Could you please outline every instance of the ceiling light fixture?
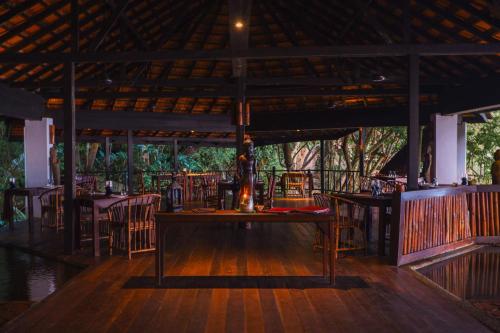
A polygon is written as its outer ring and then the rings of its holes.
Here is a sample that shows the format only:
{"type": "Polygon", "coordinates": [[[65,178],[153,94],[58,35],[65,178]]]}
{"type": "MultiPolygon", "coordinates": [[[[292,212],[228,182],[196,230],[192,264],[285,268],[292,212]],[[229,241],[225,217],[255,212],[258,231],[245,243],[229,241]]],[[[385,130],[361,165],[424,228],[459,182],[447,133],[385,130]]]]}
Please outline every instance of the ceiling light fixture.
{"type": "Polygon", "coordinates": [[[383,75],[375,75],[372,80],[374,82],[382,82],[387,80],[387,78],[383,75]]]}
{"type": "Polygon", "coordinates": [[[237,20],[234,25],[235,28],[241,30],[244,26],[244,25],[243,21],[239,20],[237,20]]]}

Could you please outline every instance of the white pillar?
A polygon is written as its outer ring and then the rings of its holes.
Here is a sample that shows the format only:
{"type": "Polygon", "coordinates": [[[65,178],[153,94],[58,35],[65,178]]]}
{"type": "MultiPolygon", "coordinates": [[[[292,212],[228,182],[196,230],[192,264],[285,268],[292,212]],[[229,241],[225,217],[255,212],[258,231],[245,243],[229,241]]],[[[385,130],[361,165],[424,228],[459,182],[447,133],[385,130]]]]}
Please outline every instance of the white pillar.
{"type": "MultiPolygon", "coordinates": [[[[44,118],[40,121],[35,121],[25,120],[24,135],[25,176],[25,183],[26,187],[34,187],[45,186],[50,178],[50,165],[49,160],[51,144],[50,143],[50,126],[54,121],[50,118],[44,118]]],[[[35,197],[33,201],[34,215],[35,217],[39,217],[40,213],[39,200],[35,197]]]]}
{"type": "Polygon", "coordinates": [[[48,118],[44,118],[40,121],[25,120],[24,137],[25,169],[25,179],[26,187],[34,187],[46,185],[48,180],[50,177],[50,171],[49,160],[51,144],[50,143],[50,133],[49,126],[52,125],[52,119],[48,118]]]}
{"type": "Polygon", "coordinates": [[[434,134],[433,158],[432,169],[433,177],[437,178],[439,184],[451,184],[459,181],[460,177],[458,173],[458,131],[457,129],[458,119],[457,115],[444,116],[437,114],[433,115],[434,134]]]}
{"type": "Polygon", "coordinates": [[[467,160],[467,123],[462,120],[462,117],[458,117],[457,132],[457,174],[459,178],[466,176],[467,170],[466,162],[467,160]]]}

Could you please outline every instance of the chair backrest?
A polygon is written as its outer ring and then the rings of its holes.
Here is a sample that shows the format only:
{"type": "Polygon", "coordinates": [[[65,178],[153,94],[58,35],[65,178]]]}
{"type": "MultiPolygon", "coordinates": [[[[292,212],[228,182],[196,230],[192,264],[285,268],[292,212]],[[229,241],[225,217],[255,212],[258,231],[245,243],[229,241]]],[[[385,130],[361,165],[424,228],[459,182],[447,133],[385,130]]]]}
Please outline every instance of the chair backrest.
{"type": "Polygon", "coordinates": [[[371,186],[372,178],[370,177],[361,176],[360,179],[360,192],[371,192],[371,186]]]}
{"type": "Polygon", "coordinates": [[[110,222],[115,223],[119,223],[133,225],[139,224],[145,227],[149,226],[150,228],[154,224],[155,214],[159,209],[161,196],[157,194],[147,194],[145,195],[139,195],[126,198],[115,203],[108,207],[107,211],[110,222]]]}
{"type": "Polygon", "coordinates": [[[53,188],[45,191],[40,194],[39,198],[42,209],[43,208],[58,209],[58,208],[62,209],[63,205],[63,197],[64,189],[61,185],[57,187],[53,188]]]}
{"type": "Polygon", "coordinates": [[[350,225],[359,225],[365,222],[368,212],[368,208],[365,206],[356,202],[343,198],[335,196],[330,196],[331,203],[331,207],[335,214],[338,222],[343,225],[349,224],[350,225]]]}
{"type": "Polygon", "coordinates": [[[267,200],[272,201],[274,197],[276,186],[276,177],[272,175],[270,175],[268,179],[268,185],[267,200]]]}
{"type": "Polygon", "coordinates": [[[299,183],[304,183],[305,181],[306,175],[301,172],[288,172],[283,174],[283,177],[285,177],[285,182],[287,183],[291,183],[295,184],[299,183]]]}
{"type": "Polygon", "coordinates": [[[316,205],[325,208],[332,208],[331,201],[331,196],[327,194],[319,193],[315,193],[313,194],[314,200],[316,205]]]}
{"type": "Polygon", "coordinates": [[[78,175],[76,178],[76,185],[87,191],[95,191],[97,188],[97,178],[96,176],[86,175],[78,175]]]}

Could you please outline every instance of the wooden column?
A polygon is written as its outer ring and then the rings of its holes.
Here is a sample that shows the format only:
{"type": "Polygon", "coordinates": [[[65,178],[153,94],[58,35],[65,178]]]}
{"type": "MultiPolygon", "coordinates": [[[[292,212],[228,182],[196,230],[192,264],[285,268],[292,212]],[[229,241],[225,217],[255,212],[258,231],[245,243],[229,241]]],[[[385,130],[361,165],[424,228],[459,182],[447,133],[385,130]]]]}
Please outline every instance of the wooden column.
{"type": "Polygon", "coordinates": [[[365,176],[365,146],[366,132],[364,128],[359,128],[359,168],[360,176],[365,176]]]}
{"type": "Polygon", "coordinates": [[[111,146],[110,139],[111,138],[107,137],[105,139],[105,166],[106,180],[109,180],[110,178],[110,160],[111,146]]]}
{"type": "Polygon", "coordinates": [[[75,126],[75,63],[69,62],[64,64],[64,116],[64,248],[66,254],[72,254],[75,248],[75,215],[74,204],[76,197],[76,186],[75,145],[76,141],[75,126]]]}
{"type": "Polygon", "coordinates": [[[420,136],[419,113],[419,60],[418,55],[413,54],[409,56],[409,118],[407,130],[408,142],[408,158],[407,165],[408,189],[413,190],[418,189],[419,164],[420,162],[420,136]]]}
{"type": "MultiPolygon", "coordinates": [[[[64,252],[67,254],[72,254],[78,245],[76,241],[75,211],[76,187],[75,143],[76,145],[75,120],[75,62],[64,62],[63,108],[64,116],[64,127],[63,131],[64,139],[64,208],[64,252]]],[[[77,54],[79,47],[78,0],[71,0],[70,14],[71,36],[71,51],[77,54]]]]}
{"type": "Polygon", "coordinates": [[[134,173],[133,152],[133,133],[130,129],[127,132],[127,180],[128,194],[130,195],[134,194],[134,191],[133,187],[134,183],[134,177],[133,179],[134,173]]]}
{"type": "Polygon", "coordinates": [[[238,77],[238,87],[235,106],[236,135],[236,147],[237,157],[242,154],[243,144],[245,132],[244,118],[245,96],[245,79],[242,77],[238,77]]]}
{"type": "Polygon", "coordinates": [[[320,140],[320,185],[321,193],[325,193],[325,147],[324,140],[320,140]]]}
{"type": "Polygon", "coordinates": [[[176,174],[179,170],[178,153],[178,141],[179,140],[175,139],[173,141],[173,170],[176,174]]]}

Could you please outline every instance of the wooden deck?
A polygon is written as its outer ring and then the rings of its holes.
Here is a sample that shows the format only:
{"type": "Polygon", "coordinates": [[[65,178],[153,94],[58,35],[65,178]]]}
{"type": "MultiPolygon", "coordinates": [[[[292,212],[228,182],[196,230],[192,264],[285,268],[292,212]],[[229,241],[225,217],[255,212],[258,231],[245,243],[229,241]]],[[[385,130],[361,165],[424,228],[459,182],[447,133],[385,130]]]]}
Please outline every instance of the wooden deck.
{"type": "MultiPolygon", "coordinates": [[[[268,225],[247,230],[223,226],[192,226],[174,228],[167,236],[167,273],[176,277],[168,278],[166,288],[154,289],[154,255],[137,255],[131,262],[121,256],[115,256],[94,264],[58,291],[3,328],[6,332],[188,332],[299,331],[322,332],[394,331],[417,332],[423,331],[482,332],[488,330],[461,308],[458,303],[417,279],[411,271],[390,266],[377,257],[352,257],[339,259],[337,288],[326,288],[319,277],[322,270],[320,253],[312,253],[313,227],[301,225],[268,225]],[[311,274],[311,278],[300,278],[294,276],[311,274]]],[[[0,232],[0,240],[10,238],[11,243],[21,239],[22,230],[17,230],[18,237],[0,232]]],[[[45,248],[42,235],[31,245],[45,248]]],[[[86,257],[85,250],[81,257],[86,257]]]]}

